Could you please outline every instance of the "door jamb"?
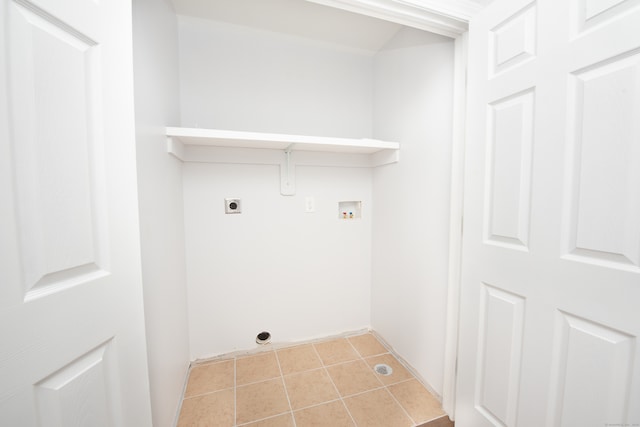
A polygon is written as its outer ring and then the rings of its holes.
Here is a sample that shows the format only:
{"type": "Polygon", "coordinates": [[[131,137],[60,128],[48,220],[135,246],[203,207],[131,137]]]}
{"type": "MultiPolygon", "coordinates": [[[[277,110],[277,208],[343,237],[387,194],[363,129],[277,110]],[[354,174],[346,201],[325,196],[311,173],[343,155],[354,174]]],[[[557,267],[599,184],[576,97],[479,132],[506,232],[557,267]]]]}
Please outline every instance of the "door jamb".
{"type": "Polygon", "coordinates": [[[455,38],[454,59],[453,126],[452,147],[450,197],[449,262],[448,277],[447,311],[444,363],[444,373],[442,399],[442,407],[453,421],[455,416],[458,340],[459,324],[459,299],[461,284],[463,221],[464,187],[465,158],[466,114],[468,31],[455,38]]]}

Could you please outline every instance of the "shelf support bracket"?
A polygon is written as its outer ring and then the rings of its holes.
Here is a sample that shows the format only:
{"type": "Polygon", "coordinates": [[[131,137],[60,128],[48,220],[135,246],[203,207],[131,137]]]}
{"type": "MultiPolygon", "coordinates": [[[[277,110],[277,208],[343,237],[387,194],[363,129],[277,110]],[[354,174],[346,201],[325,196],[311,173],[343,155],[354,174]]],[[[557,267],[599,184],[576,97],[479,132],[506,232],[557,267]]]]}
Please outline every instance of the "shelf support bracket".
{"type": "Polygon", "coordinates": [[[290,196],[295,195],[295,164],[292,158],[293,143],[284,150],[285,157],[280,165],[281,191],[281,195],[286,196],[290,196]]]}
{"type": "Polygon", "coordinates": [[[182,142],[178,138],[174,138],[168,135],[167,140],[167,152],[175,157],[181,161],[184,161],[185,157],[185,148],[182,142]]]}

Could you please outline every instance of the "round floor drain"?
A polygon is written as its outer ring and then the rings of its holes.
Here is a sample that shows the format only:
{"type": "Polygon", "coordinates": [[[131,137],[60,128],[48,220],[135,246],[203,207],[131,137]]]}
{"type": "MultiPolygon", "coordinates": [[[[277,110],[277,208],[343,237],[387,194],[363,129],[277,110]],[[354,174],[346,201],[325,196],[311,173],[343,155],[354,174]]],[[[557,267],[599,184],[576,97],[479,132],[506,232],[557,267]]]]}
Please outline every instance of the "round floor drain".
{"type": "Polygon", "coordinates": [[[268,332],[262,332],[258,334],[256,338],[256,343],[259,344],[266,344],[270,342],[271,338],[271,334],[268,332]]]}
{"type": "Polygon", "coordinates": [[[379,374],[384,376],[388,376],[392,374],[393,370],[389,365],[385,364],[379,364],[375,365],[374,370],[379,374]]]}

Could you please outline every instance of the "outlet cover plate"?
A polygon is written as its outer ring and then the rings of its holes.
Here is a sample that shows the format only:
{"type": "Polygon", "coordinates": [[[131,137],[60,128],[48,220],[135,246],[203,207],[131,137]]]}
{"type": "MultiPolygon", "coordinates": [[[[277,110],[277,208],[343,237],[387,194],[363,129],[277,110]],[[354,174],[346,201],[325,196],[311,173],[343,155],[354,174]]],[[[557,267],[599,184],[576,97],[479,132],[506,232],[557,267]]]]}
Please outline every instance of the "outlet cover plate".
{"type": "Polygon", "coordinates": [[[235,198],[225,198],[225,214],[239,214],[242,212],[241,209],[241,199],[235,198]]]}

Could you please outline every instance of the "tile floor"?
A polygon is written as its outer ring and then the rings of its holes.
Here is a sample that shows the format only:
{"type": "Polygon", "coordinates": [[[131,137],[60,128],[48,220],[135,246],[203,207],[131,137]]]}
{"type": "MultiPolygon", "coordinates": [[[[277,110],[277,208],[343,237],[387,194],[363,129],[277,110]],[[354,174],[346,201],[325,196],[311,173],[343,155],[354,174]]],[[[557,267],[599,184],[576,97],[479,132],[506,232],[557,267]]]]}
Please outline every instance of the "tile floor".
{"type": "Polygon", "coordinates": [[[340,427],[344,426],[371,427],[409,427],[419,425],[431,420],[449,421],[438,402],[396,359],[370,332],[360,335],[260,352],[255,354],[212,361],[195,365],[191,369],[178,423],[179,427],[193,426],[248,427],[340,427]],[[374,366],[382,362],[393,369],[392,375],[384,376],[374,371],[374,366]]]}

